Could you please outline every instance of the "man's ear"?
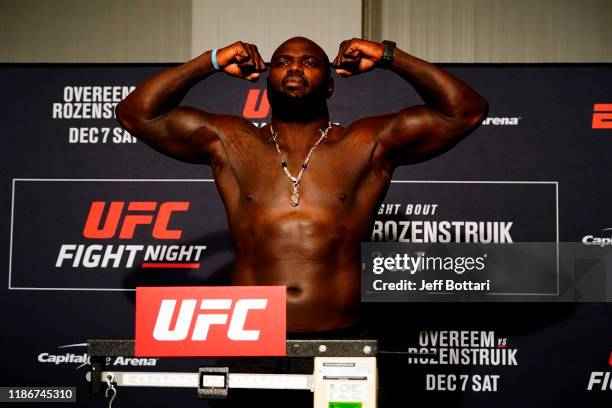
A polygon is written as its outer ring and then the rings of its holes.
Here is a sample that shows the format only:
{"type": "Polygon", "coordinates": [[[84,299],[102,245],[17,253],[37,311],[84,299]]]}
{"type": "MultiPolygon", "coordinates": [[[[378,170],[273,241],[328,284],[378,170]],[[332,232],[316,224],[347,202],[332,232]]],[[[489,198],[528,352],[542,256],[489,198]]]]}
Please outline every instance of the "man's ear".
{"type": "Polygon", "coordinates": [[[332,96],[334,89],[334,82],[333,77],[330,76],[328,79],[327,90],[327,98],[329,98],[332,96]]]}

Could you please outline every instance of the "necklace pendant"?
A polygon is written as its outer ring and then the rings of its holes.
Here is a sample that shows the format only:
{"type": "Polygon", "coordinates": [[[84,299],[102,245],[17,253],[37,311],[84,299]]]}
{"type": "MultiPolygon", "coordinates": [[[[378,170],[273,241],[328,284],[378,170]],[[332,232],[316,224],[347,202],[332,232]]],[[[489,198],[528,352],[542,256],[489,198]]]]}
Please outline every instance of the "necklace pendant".
{"type": "Polygon", "coordinates": [[[288,166],[277,141],[278,133],[274,131],[271,124],[269,130],[270,128],[271,137],[269,141],[273,141],[281,160],[281,166],[285,174],[293,182],[293,190],[290,203],[292,207],[297,207],[299,204],[300,195],[298,190],[300,182],[308,166],[312,154],[317,146],[319,146],[327,136],[332,127],[331,122],[328,122],[328,126],[325,130],[319,129],[321,136],[311,147],[304,161],[301,166],[301,169],[297,177],[293,176],[288,169],[288,166]]]}
{"type": "Polygon", "coordinates": [[[299,193],[298,191],[294,191],[291,195],[291,206],[294,207],[298,206],[299,202],[299,197],[300,199],[299,193]]]}

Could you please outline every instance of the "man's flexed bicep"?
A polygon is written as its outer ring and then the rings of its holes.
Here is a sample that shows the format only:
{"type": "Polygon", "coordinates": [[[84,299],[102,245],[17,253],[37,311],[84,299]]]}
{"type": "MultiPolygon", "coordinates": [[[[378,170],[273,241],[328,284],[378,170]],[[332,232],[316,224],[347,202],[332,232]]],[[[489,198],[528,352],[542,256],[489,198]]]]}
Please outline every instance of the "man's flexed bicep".
{"type": "Polygon", "coordinates": [[[392,167],[423,162],[446,152],[451,149],[479,126],[482,120],[480,116],[470,116],[462,118],[449,117],[426,105],[416,105],[404,109],[396,113],[377,118],[376,147],[373,155],[373,159],[387,161],[392,167]]]}
{"type": "Polygon", "coordinates": [[[122,126],[139,139],[166,155],[184,161],[209,164],[219,143],[220,126],[232,117],[207,113],[197,108],[178,106],[190,89],[200,81],[217,71],[222,71],[229,75],[255,82],[266,66],[255,45],[241,42],[237,42],[216,51],[209,51],[181,65],[173,67],[150,78],[140,85],[121,102],[116,109],[117,117],[122,126]]]}
{"type": "Polygon", "coordinates": [[[379,67],[390,69],[410,83],[426,104],[406,108],[394,114],[364,119],[362,124],[374,138],[376,143],[372,158],[377,161],[381,161],[391,167],[423,161],[448,151],[478,126],[486,116],[488,109],[488,104],[480,95],[460,79],[432,64],[401,51],[391,42],[377,43],[359,39],[351,39],[341,43],[338,55],[333,63],[337,73],[344,77],[360,74],[379,67]]]}
{"type": "Polygon", "coordinates": [[[183,106],[174,108],[169,111],[151,119],[141,119],[132,124],[129,119],[129,114],[117,115],[122,126],[135,136],[156,150],[163,154],[181,161],[193,163],[209,164],[218,141],[217,124],[219,115],[210,114],[196,108],[183,106]]]}

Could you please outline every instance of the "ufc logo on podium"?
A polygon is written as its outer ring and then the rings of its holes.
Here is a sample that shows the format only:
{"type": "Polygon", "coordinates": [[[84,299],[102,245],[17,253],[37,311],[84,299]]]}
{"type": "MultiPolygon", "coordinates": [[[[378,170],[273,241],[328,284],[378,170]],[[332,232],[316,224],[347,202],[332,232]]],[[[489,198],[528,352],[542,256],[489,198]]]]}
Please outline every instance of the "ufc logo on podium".
{"type": "MultiPolygon", "coordinates": [[[[209,330],[212,325],[226,325],[228,321],[228,313],[232,304],[232,299],[202,299],[200,305],[201,313],[197,315],[194,312],[199,301],[195,299],[186,299],[182,300],[174,328],[170,328],[176,308],[177,299],[163,299],[161,305],[152,336],[159,341],[181,341],[187,338],[191,327],[191,323],[195,320],[192,331],[191,340],[207,340],[209,330]]],[[[266,309],[268,299],[241,299],[236,302],[228,327],[227,336],[230,340],[259,340],[260,330],[244,330],[247,314],[252,309],[266,309]]]]}
{"type": "Polygon", "coordinates": [[[282,356],[286,354],[285,312],[286,305],[285,287],[279,286],[272,287],[258,286],[254,287],[237,286],[233,287],[137,287],[136,300],[136,334],[135,351],[137,357],[190,356],[282,356]]]}

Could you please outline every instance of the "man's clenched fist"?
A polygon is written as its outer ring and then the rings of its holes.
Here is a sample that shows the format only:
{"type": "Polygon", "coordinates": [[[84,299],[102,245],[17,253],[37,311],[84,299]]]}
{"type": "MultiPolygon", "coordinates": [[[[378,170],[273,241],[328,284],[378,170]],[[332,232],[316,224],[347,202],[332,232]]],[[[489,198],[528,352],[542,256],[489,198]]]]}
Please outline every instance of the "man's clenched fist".
{"type": "Polygon", "coordinates": [[[249,80],[255,82],[259,77],[261,72],[265,71],[266,67],[264,62],[259,53],[257,47],[253,44],[246,43],[239,41],[235,43],[218,50],[216,55],[218,64],[223,71],[232,76],[249,80]]]}
{"type": "Polygon", "coordinates": [[[354,38],[352,39],[343,41],[340,45],[338,54],[332,64],[338,74],[345,77],[366,72],[372,70],[382,58],[384,54],[385,48],[384,44],[369,41],[361,39],[354,38]]]}

